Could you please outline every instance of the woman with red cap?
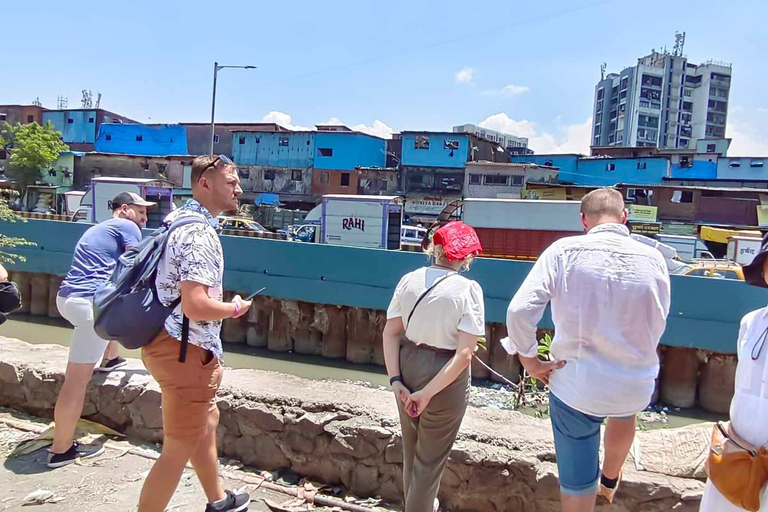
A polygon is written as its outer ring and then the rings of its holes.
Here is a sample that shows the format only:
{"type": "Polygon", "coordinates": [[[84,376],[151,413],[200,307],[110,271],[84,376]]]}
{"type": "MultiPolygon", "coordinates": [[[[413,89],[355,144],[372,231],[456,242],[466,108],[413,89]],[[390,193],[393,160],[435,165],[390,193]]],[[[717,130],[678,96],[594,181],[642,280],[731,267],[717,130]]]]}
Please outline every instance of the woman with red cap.
{"type": "Polygon", "coordinates": [[[406,512],[432,512],[438,509],[437,495],[444,467],[466,410],[470,383],[470,364],[478,338],[485,335],[485,323],[483,293],[479,284],[460,275],[460,270],[467,270],[473,258],[483,250],[473,228],[460,222],[450,222],[435,232],[430,250],[432,265],[418,269],[405,275],[398,284],[387,312],[387,321],[383,336],[385,362],[398,406],[402,429],[403,449],[403,475],[406,512]]]}

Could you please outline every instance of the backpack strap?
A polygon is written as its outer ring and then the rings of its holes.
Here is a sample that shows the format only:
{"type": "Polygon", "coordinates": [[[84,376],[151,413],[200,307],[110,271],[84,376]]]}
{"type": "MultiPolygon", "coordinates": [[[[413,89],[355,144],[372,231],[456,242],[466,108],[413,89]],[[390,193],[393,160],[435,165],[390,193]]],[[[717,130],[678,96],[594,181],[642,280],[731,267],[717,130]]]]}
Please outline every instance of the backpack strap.
{"type": "Polygon", "coordinates": [[[410,322],[414,312],[419,304],[435,287],[443,281],[453,276],[459,274],[456,272],[452,272],[440,278],[435,280],[432,285],[423,292],[418,298],[409,314],[407,321],[406,332],[408,327],[410,326],[410,322]]]}
{"type": "MultiPolygon", "coordinates": [[[[188,215],[170,223],[167,228],[167,233],[164,242],[166,246],[172,231],[183,226],[195,223],[203,223],[207,224],[207,222],[196,215],[188,215]]],[[[189,340],[189,319],[182,310],[182,337],[180,347],[179,362],[185,363],[189,340]]],[[[181,302],[181,293],[178,298],[172,302],[171,306],[174,310],[181,302]]]]}

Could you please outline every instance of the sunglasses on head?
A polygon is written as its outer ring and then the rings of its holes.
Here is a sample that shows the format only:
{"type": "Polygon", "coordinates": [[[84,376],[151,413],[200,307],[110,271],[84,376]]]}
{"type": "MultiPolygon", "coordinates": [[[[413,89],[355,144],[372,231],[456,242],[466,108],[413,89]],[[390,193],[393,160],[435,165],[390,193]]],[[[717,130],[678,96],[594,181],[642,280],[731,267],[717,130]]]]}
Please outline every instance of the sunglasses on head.
{"type": "Polygon", "coordinates": [[[202,177],[205,172],[211,168],[215,168],[221,161],[226,165],[235,165],[233,161],[225,155],[220,154],[201,172],[200,177],[202,177]]]}

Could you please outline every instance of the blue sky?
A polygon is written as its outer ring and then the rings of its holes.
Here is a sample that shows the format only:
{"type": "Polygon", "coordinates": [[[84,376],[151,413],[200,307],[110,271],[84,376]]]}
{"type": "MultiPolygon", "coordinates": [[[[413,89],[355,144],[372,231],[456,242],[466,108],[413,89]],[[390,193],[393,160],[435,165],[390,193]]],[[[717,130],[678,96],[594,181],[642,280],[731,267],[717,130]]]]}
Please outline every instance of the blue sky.
{"type": "Polygon", "coordinates": [[[55,107],[57,94],[69,96],[69,107],[79,107],[82,88],[103,93],[102,107],[143,122],[208,122],[213,62],[258,65],[255,71],[225,70],[219,73],[217,121],[250,122],[269,119],[306,127],[336,119],[348,125],[382,134],[390,130],[445,130],[458,123],[482,123],[530,138],[536,152],[587,150],[593,91],[602,61],[617,72],[654,48],[672,47],[675,29],[687,31],[686,53],[692,62],[713,59],[734,63],[728,135],[734,137],[733,153],[768,154],[768,68],[766,64],[768,4],[759,0],[729,2],[699,1],[693,9],[686,3],[644,3],[647,7],[629,11],[628,2],[583,0],[481,2],[348,1],[214,2],[188,1],[77,2],[31,1],[3,5],[3,55],[0,103],[28,103],[38,96],[46,107],[55,107]]]}

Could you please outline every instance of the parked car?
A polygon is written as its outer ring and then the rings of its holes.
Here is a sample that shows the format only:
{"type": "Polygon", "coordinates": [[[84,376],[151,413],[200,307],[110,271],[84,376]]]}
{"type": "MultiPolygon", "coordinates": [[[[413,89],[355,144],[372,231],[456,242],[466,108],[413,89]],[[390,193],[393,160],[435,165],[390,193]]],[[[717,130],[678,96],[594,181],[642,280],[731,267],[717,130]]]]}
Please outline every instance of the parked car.
{"type": "Polygon", "coordinates": [[[420,246],[427,232],[427,229],[422,227],[406,225],[402,225],[401,228],[401,245],[407,245],[420,246]]]}
{"type": "Polygon", "coordinates": [[[258,223],[250,219],[244,218],[219,216],[218,218],[222,229],[241,230],[245,231],[266,232],[268,230],[258,223]]]}
{"type": "Polygon", "coordinates": [[[685,271],[683,275],[691,276],[704,277],[738,280],[744,280],[744,275],[741,265],[733,262],[722,260],[701,260],[693,262],[689,269],[685,271]]]}

